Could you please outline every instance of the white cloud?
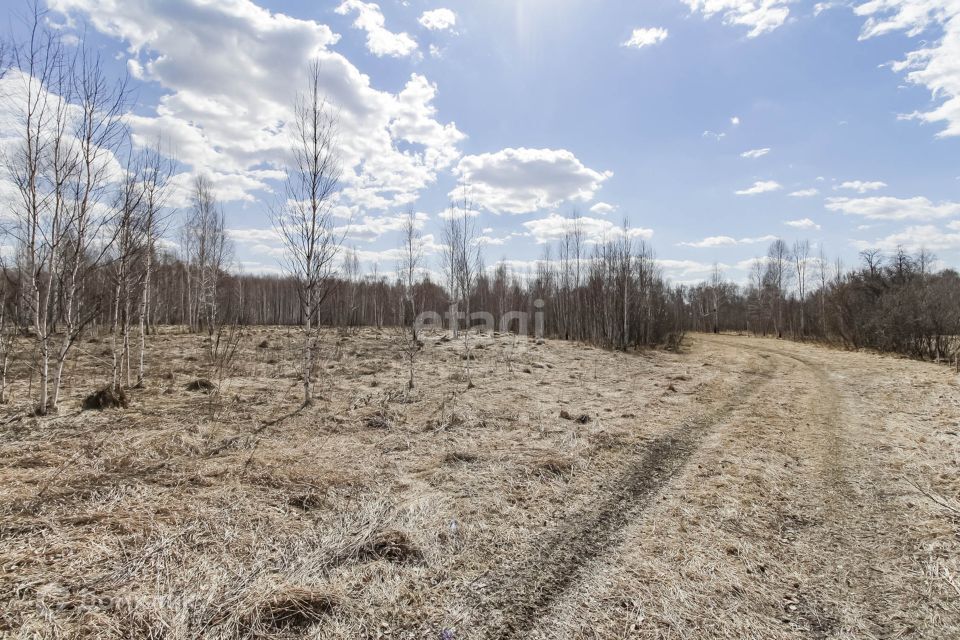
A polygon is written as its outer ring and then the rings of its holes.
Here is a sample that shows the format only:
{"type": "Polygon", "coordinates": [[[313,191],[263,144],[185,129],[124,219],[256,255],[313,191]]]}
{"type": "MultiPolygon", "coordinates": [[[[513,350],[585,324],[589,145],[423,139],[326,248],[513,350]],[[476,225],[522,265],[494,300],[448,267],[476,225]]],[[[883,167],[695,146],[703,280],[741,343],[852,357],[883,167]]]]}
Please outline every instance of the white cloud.
{"type": "Polygon", "coordinates": [[[750,187],[745,189],[739,190],[734,193],[737,195],[754,195],[776,191],[782,188],[780,184],[775,181],[757,181],[750,187]]]}
{"type": "Polygon", "coordinates": [[[802,218],[802,219],[787,221],[783,224],[794,228],[806,230],[820,230],[821,226],[809,218],[802,218]]]}
{"type": "MultiPolygon", "coordinates": [[[[375,216],[368,215],[363,216],[358,220],[352,221],[348,224],[334,229],[334,233],[345,238],[346,240],[372,242],[380,238],[387,233],[401,231],[406,223],[407,219],[407,214],[375,216]]],[[[416,228],[422,229],[429,217],[426,213],[414,213],[414,224],[416,228]]]]}
{"type": "Polygon", "coordinates": [[[353,27],[364,30],[367,34],[366,48],[376,56],[404,57],[414,53],[418,47],[416,41],[406,33],[394,33],[385,28],[385,19],[379,5],[358,0],[344,0],[335,10],[338,14],[347,15],[353,12],[358,13],[353,27]]]}
{"type": "MultiPolygon", "coordinates": [[[[491,212],[521,214],[556,206],[565,201],[589,202],[605,181],[612,176],[612,172],[601,172],[588,168],[568,150],[509,148],[491,153],[463,157],[454,171],[462,185],[468,185],[470,196],[477,204],[491,212]]],[[[455,188],[449,195],[455,198],[461,196],[461,188],[455,188]]]]}
{"type": "Polygon", "coordinates": [[[819,190],[815,188],[810,188],[794,191],[789,194],[790,197],[811,197],[815,196],[819,194],[819,190]]]}
{"type": "Polygon", "coordinates": [[[456,24],[456,15],[452,10],[445,8],[441,8],[433,10],[425,11],[418,20],[421,25],[427,29],[432,30],[445,30],[453,28],[456,24]]]}
{"type": "Polygon", "coordinates": [[[731,125],[734,126],[739,126],[741,122],[740,118],[738,116],[734,116],[730,118],[731,125]]]}
{"type": "Polygon", "coordinates": [[[708,130],[705,130],[702,135],[702,137],[707,138],[712,138],[719,142],[722,139],[726,137],[726,133],[719,133],[708,130]]]}
{"type": "Polygon", "coordinates": [[[835,188],[853,190],[861,194],[882,189],[888,186],[887,184],[881,181],[861,181],[857,180],[853,181],[845,181],[835,188]]]}
{"type": "Polygon", "coordinates": [[[909,226],[902,231],[871,241],[858,240],[853,242],[854,246],[861,250],[875,248],[890,252],[895,251],[901,247],[908,252],[916,252],[922,249],[932,251],[955,250],[960,249],[960,233],[949,233],[933,225],[909,226]]]}
{"type": "Polygon", "coordinates": [[[792,0],[683,0],[693,13],[701,13],[707,19],[719,14],[725,24],[744,26],[750,29],[748,37],[756,37],[773,30],[784,24],[789,16],[789,10],[788,5],[792,0]]]}
{"type": "MultiPolygon", "coordinates": [[[[528,221],[522,224],[539,245],[562,239],[565,234],[573,231],[576,227],[580,228],[586,241],[590,243],[596,243],[623,237],[623,227],[608,220],[588,217],[571,218],[562,216],[556,213],[552,213],[545,218],[528,221]]],[[[628,228],[627,235],[631,238],[648,239],[652,237],[654,232],[650,229],[638,228],[628,228]]]]}
{"type": "Polygon", "coordinates": [[[623,42],[621,46],[625,47],[640,48],[657,44],[665,40],[668,36],[668,29],[657,27],[652,28],[637,28],[632,31],[632,35],[627,41],[623,42]]]}
{"type": "Polygon", "coordinates": [[[413,74],[399,94],[376,90],[347,58],[329,49],[340,39],[326,25],[269,12],[247,0],[213,3],[197,0],[181,0],[177,3],[160,0],[50,0],[51,9],[85,18],[98,31],[128,43],[129,56],[142,71],[143,79],[159,84],[162,93],[153,115],[142,111],[129,119],[137,144],[153,144],[161,135],[180,161],[210,176],[219,196],[225,200],[252,199],[252,192],[270,190],[275,171],[284,165],[290,144],[284,123],[291,120],[291,107],[310,58],[321,63],[321,84],[331,102],[339,109],[340,141],[345,169],[342,203],[380,209],[410,203],[461,155],[456,146],[464,137],[454,123],[439,123],[433,103],[437,88],[422,75],[413,74]]]}
{"type": "Polygon", "coordinates": [[[822,13],[828,10],[833,9],[842,5],[837,2],[817,2],[814,7],[814,16],[817,17],[822,13]]]}
{"type": "MultiPolygon", "coordinates": [[[[268,228],[242,228],[240,229],[228,229],[227,234],[235,243],[243,248],[245,253],[258,255],[276,260],[282,260],[287,253],[280,236],[275,230],[268,228]]],[[[252,266],[257,263],[246,263],[240,262],[241,266],[250,270],[260,271],[252,266]]]]}
{"type": "Polygon", "coordinates": [[[769,148],[760,148],[746,151],[740,154],[742,158],[750,159],[754,159],[762,157],[770,153],[771,149],[769,148]]]}
{"type": "Polygon", "coordinates": [[[608,203],[604,202],[598,202],[592,206],[588,209],[593,213],[600,215],[607,215],[616,211],[617,207],[608,203]]]}
{"type": "MultiPolygon", "coordinates": [[[[656,264],[662,268],[666,276],[675,279],[688,279],[692,277],[708,274],[713,271],[715,265],[711,263],[705,263],[689,260],[663,259],[656,259],[656,264]]],[[[717,265],[722,269],[728,269],[729,266],[721,263],[717,265]]]]}
{"type": "Polygon", "coordinates": [[[696,248],[712,248],[728,246],[745,245],[764,243],[770,242],[776,239],[776,236],[770,235],[752,238],[750,237],[737,239],[730,236],[711,236],[699,241],[691,242],[682,242],[678,244],[681,246],[686,246],[696,248]]]}
{"type": "Polygon", "coordinates": [[[825,207],[830,210],[876,220],[924,220],[939,219],[956,216],[960,216],[960,203],[947,201],[936,204],[924,197],[905,198],[883,197],[855,198],[837,197],[827,198],[825,207]]]}
{"type": "Polygon", "coordinates": [[[907,53],[906,58],[891,65],[895,72],[906,72],[907,81],[927,88],[935,100],[942,101],[931,111],[919,111],[903,116],[929,123],[943,122],[946,126],[937,135],[943,137],[960,135],[960,3],[955,0],[871,0],[855,6],[854,13],[867,18],[860,35],[863,40],[901,30],[911,37],[918,36],[937,26],[941,32],[939,40],[933,37],[921,41],[921,47],[907,53]]]}

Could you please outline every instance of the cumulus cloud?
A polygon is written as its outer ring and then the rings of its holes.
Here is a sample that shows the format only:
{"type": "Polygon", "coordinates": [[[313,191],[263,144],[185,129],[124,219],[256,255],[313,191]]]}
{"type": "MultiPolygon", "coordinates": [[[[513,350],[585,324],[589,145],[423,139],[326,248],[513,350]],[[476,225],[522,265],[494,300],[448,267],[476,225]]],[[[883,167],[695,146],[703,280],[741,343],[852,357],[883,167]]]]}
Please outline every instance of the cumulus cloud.
{"type": "Polygon", "coordinates": [[[935,203],[925,197],[904,198],[886,197],[880,197],[857,198],[837,197],[827,198],[826,205],[827,209],[848,215],[852,215],[877,220],[929,220],[960,216],[960,203],[947,201],[935,203]]]}
{"type": "Polygon", "coordinates": [[[922,249],[933,251],[955,250],[960,249],[960,233],[953,233],[945,231],[933,225],[910,226],[910,227],[890,235],[870,241],[857,240],[853,242],[854,246],[861,250],[875,248],[890,252],[897,251],[900,247],[909,252],[917,252],[922,249]]]}
{"type": "Polygon", "coordinates": [[[784,224],[797,229],[810,230],[820,230],[821,226],[809,218],[802,218],[802,219],[786,221],[784,224]]]}
{"type": "MultiPolygon", "coordinates": [[[[508,148],[492,153],[466,156],[461,159],[454,171],[462,185],[468,187],[470,197],[478,205],[494,213],[522,214],[556,206],[566,201],[590,202],[605,180],[612,176],[612,172],[601,172],[588,168],[568,150],[508,148]]],[[[451,197],[459,197],[462,189],[458,188],[450,192],[451,197]]]]}
{"type": "Polygon", "coordinates": [[[711,273],[716,266],[722,269],[729,269],[729,265],[721,264],[706,263],[690,260],[664,259],[656,259],[656,263],[663,271],[665,276],[674,280],[687,281],[699,280],[705,275],[711,273]]]}
{"type": "Polygon", "coordinates": [[[960,3],[955,0],[871,0],[857,5],[854,10],[857,15],[867,18],[860,35],[861,41],[900,30],[912,38],[933,30],[932,38],[922,40],[920,48],[908,52],[905,58],[891,65],[895,72],[904,72],[908,81],[928,89],[939,104],[930,111],[918,111],[902,116],[928,123],[945,123],[945,127],[937,135],[941,137],[960,135],[960,3]]]}
{"type": "MultiPolygon", "coordinates": [[[[243,248],[245,253],[250,253],[273,259],[274,261],[282,259],[285,255],[286,250],[280,236],[273,228],[239,228],[237,229],[228,229],[227,234],[235,243],[243,248]]],[[[249,270],[259,272],[258,263],[240,263],[249,270]]]]}
{"type": "Polygon", "coordinates": [[[776,236],[768,235],[758,237],[748,237],[739,239],[729,236],[711,236],[699,241],[678,243],[681,246],[686,246],[696,248],[713,248],[729,246],[757,244],[770,242],[776,239],[776,236]]]}
{"type": "Polygon", "coordinates": [[[354,12],[358,15],[353,25],[355,28],[364,30],[367,34],[366,46],[369,51],[377,56],[403,57],[414,53],[418,47],[416,41],[406,33],[394,33],[385,28],[385,19],[379,5],[358,0],[345,0],[334,10],[341,15],[347,15],[354,12]]]}
{"type": "Polygon", "coordinates": [[[456,15],[452,10],[445,8],[437,9],[423,12],[418,21],[425,28],[431,30],[445,30],[452,29],[456,24],[456,15]]]}
{"type": "Polygon", "coordinates": [[[617,207],[614,205],[604,202],[598,202],[592,206],[588,209],[593,213],[600,215],[607,215],[616,211],[617,207]]]}
{"type": "Polygon", "coordinates": [[[750,159],[754,159],[762,157],[770,153],[771,149],[769,148],[761,148],[759,149],[749,150],[744,152],[740,154],[742,158],[750,159]]]}
{"type": "Polygon", "coordinates": [[[413,73],[399,94],[380,91],[346,57],[329,49],[340,39],[328,26],[268,11],[247,0],[218,3],[190,0],[50,0],[51,9],[85,20],[98,31],[127,43],[130,59],[135,61],[145,80],[159,84],[163,93],[153,113],[143,111],[129,118],[136,144],[152,144],[160,137],[175,150],[178,160],[210,176],[219,197],[226,200],[251,199],[255,191],[268,191],[287,157],[290,141],[287,128],[296,91],[302,83],[290,82],[311,58],[321,64],[321,84],[330,100],[339,110],[340,140],[345,172],[342,205],[378,209],[410,203],[461,155],[456,146],[464,137],[454,123],[439,123],[433,101],[438,88],[423,76],[413,73]]]}
{"type": "Polygon", "coordinates": [[[819,190],[815,188],[809,188],[791,192],[789,195],[791,197],[811,197],[819,195],[819,190]]]}
{"type": "Polygon", "coordinates": [[[657,27],[651,28],[639,28],[633,29],[631,37],[627,40],[620,46],[638,49],[657,44],[665,40],[668,36],[668,29],[657,27]]]}
{"type": "MultiPolygon", "coordinates": [[[[357,241],[372,242],[377,240],[387,233],[402,231],[407,220],[406,214],[376,216],[366,215],[357,220],[351,220],[350,224],[335,228],[334,233],[349,241],[357,241]]],[[[429,217],[426,213],[414,213],[414,226],[418,229],[422,229],[429,217]]]]}
{"type": "MultiPolygon", "coordinates": [[[[624,237],[624,228],[608,220],[588,217],[581,217],[575,218],[562,216],[556,213],[552,213],[546,217],[525,222],[523,225],[538,244],[546,244],[560,239],[578,228],[582,231],[585,242],[596,243],[624,237]]],[[[650,239],[653,235],[653,230],[642,228],[628,228],[626,234],[628,238],[650,239]]]]}
{"type": "Polygon", "coordinates": [[[868,192],[882,189],[888,186],[887,184],[881,181],[862,181],[856,180],[854,181],[845,181],[839,185],[838,189],[846,189],[855,191],[862,194],[868,192]]]}
{"type": "Polygon", "coordinates": [[[736,195],[754,195],[772,192],[779,190],[782,188],[778,182],[774,181],[757,181],[752,186],[735,192],[736,195]]]}
{"type": "Polygon", "coordinates": [[[792,0],[683,0],[693,13],[699,13],[708,19],[719,14],[725,24],[743,26],[750,29],[747,35],[752,38],[774,30],[785,23],[790,13],[788,5],[792,0]]]}

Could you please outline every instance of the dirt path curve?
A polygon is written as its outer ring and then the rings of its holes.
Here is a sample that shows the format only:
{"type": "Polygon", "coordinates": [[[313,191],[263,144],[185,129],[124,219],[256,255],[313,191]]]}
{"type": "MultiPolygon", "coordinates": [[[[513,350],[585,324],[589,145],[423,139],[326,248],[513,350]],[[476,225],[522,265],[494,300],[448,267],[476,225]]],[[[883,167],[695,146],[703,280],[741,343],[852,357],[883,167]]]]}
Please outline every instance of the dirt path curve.
{"type": "MultiPolygon", "coordinates": [[[[941,367],[783,342],[730,336],[696,336],[692,357],[718,353],[729,360],[737,384],[704,392],[700,411],[658,439],[605,485],[607,498],[569,516],[558,528],[542,532],[522,558],[505,566],[489,582],[500,588],[481,595],[474,609],[486,617],[483,638],[667,637],[949,637],[949,629],[960,629],[960,591],[956,591],[956,552],[960,544],[960,521],[916,490],[911,482],[933,486],[959,449],[955,438],[946,449],[924,446],[933,417],[948,425],[960,412],[943,414],[952,379],[941,367]],[[879,380],[892,373],[901,388],[899,395],[879,380]],[[912,375],[921,385],[905,383],[912,375]]],[[[934,498],[957,487],[931,488],[934,498]]]]}
{"type": "Polygon", "coordinates": [[[592,562],[622,542],[623,528],[643,516],[644,510],[684,467],[706,434],[718,428],[756,401],[769,379],[771,368],[752,357],[749,364],[732,372],[731,384],[703,390],[695,411],[674,427],[650,442],[642,454],[626,463],[621,471],[602,484],[606,498],[568,515],[560,527],[540,533],[526,552],[502,567],[484,582],[502,587],[480,594],[471,608],[486,620],[485,637],[505,639],[523,637],[534,628],[553,602],[575,587],[592,562]]]}

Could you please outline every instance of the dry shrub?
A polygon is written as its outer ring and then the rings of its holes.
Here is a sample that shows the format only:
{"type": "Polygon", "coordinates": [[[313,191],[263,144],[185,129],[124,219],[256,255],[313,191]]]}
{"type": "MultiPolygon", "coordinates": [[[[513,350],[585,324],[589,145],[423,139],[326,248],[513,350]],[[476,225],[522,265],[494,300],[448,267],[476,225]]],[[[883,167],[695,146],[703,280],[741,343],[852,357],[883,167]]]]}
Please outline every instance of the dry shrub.
{"type": "Polygon", "coordinates": [[[387,430],[392,429],[393,425],[390,419],[384,412],[381,411],[365,418],[363,422],[364,426],[371,429],[380,430],[387,430]]]}
{"type": "Polygon", "coordinates": [[[318,589],[306,587],[286,587],[276,592],[269,598],[254,605],[248,613],[246,618],[251,627],[265,627],[277,631],[287,629],[303,629],[319,622],[326,616],[343,607],[343,601],[338,595],[318,589]]]}
{"type": "Polygon", "coordinates": [[[215,388],[214,383],[207,379],[201,378],[190,382],[184,387],[188,391],[194,392],[211,393],[215,388]]]}
{"type": "Polygon", "coordinates": [[[270,343],[268,340],[264,339],[258,344],[258,348],[261,349],[267,349],[270,347],[270,343]]]}
{"type": "Polygon", "coordinates": [[[126,408],[129,404],[129,400],[123,389],[115,389],[111,384],[85,397],[82,404],[83,410],[102,410],[112,408],[126,408]]]}
{"type": "Polygon", "coordinates": [[[561,477],[564,478],[569,476],[573,469],[573,463],[570,459],[556,456],[547,456],[539,460],[536,464],[536,470],[540,475],[545,476],[561,477]]]}
{"type": "Polygon", "coordinates": [[[575,418],[566,410],[561,410],[560,414],[560,418],[577,422],[579,424],[586,424],[592,421],[591,417],[587,414],[580,414],[575,418]]]}
{"type": "Polygon", "coordinates": [[[423,558],[422,553],[404,532],[393,529],[389,529],[374,534],[359,550],[358,557],[365,560],[384,560],[397,564],[419,563],[423,558]]]}
{"type": "Polygon", "coordinates": [[[470,452],[460,451],[455,451],[453,452],[448,452],[444,457],[443,461],[448,464],[461,463],[471,463],[479,460],[479,456],[470,452]]]}
{"type": "Polygon", "coordinates": [[[308,511],[325,506],[327,501],[324,496],[311,492],[309,493],[292,496],[288,499],[288,504],[304,511],[308,511]]]}

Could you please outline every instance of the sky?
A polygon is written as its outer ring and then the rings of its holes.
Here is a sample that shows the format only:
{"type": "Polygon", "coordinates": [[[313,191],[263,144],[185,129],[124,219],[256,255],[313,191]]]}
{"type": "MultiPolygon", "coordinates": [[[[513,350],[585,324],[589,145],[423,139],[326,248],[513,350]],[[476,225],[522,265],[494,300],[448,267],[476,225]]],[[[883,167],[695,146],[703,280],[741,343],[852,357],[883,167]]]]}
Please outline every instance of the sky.
{"type": "MultiPolygon", "coordinates": [[[[415,210],[433,269],[439,269],[440,230],[449,202],[466,186],[478,209],[485,263],[506,259],[519,270],[528,269],[565,230],[571,213],[578,212],[590,243],[616,238],[628,224],[630,238],[651,243],[666,275],[680,283],[705,279],[717,262],[731,280],[745,281],[751,260],[764,254],[771,239],[805,239],[851,266],[863,248],[931,250],[946,267],[960,265],[960,0],[861,0],[816,3],[799,0],[401,0],[312,2],[229,0],[46,0],[47,20],[69,47],[83,38],[109,61],[110,74],[128,75],[137,97],[129,122],[135,144],[147,145],[162,137],[180,162],[173,203],[185,209],[191,174],[205,173],[223,202],[238,264],[246,272],[278,272],[283,251],[266,213],[280,194],[292,103],[305,84],[308,61],[319,58],[324,92],[339,112],[339,142],[345,171],[336,211],[347,245],[356,248],[367,269],[394,270],[402,215],[415,210]]],[[[15,35],[27,6],[18,0],[1,0],[15,35]]]]}

